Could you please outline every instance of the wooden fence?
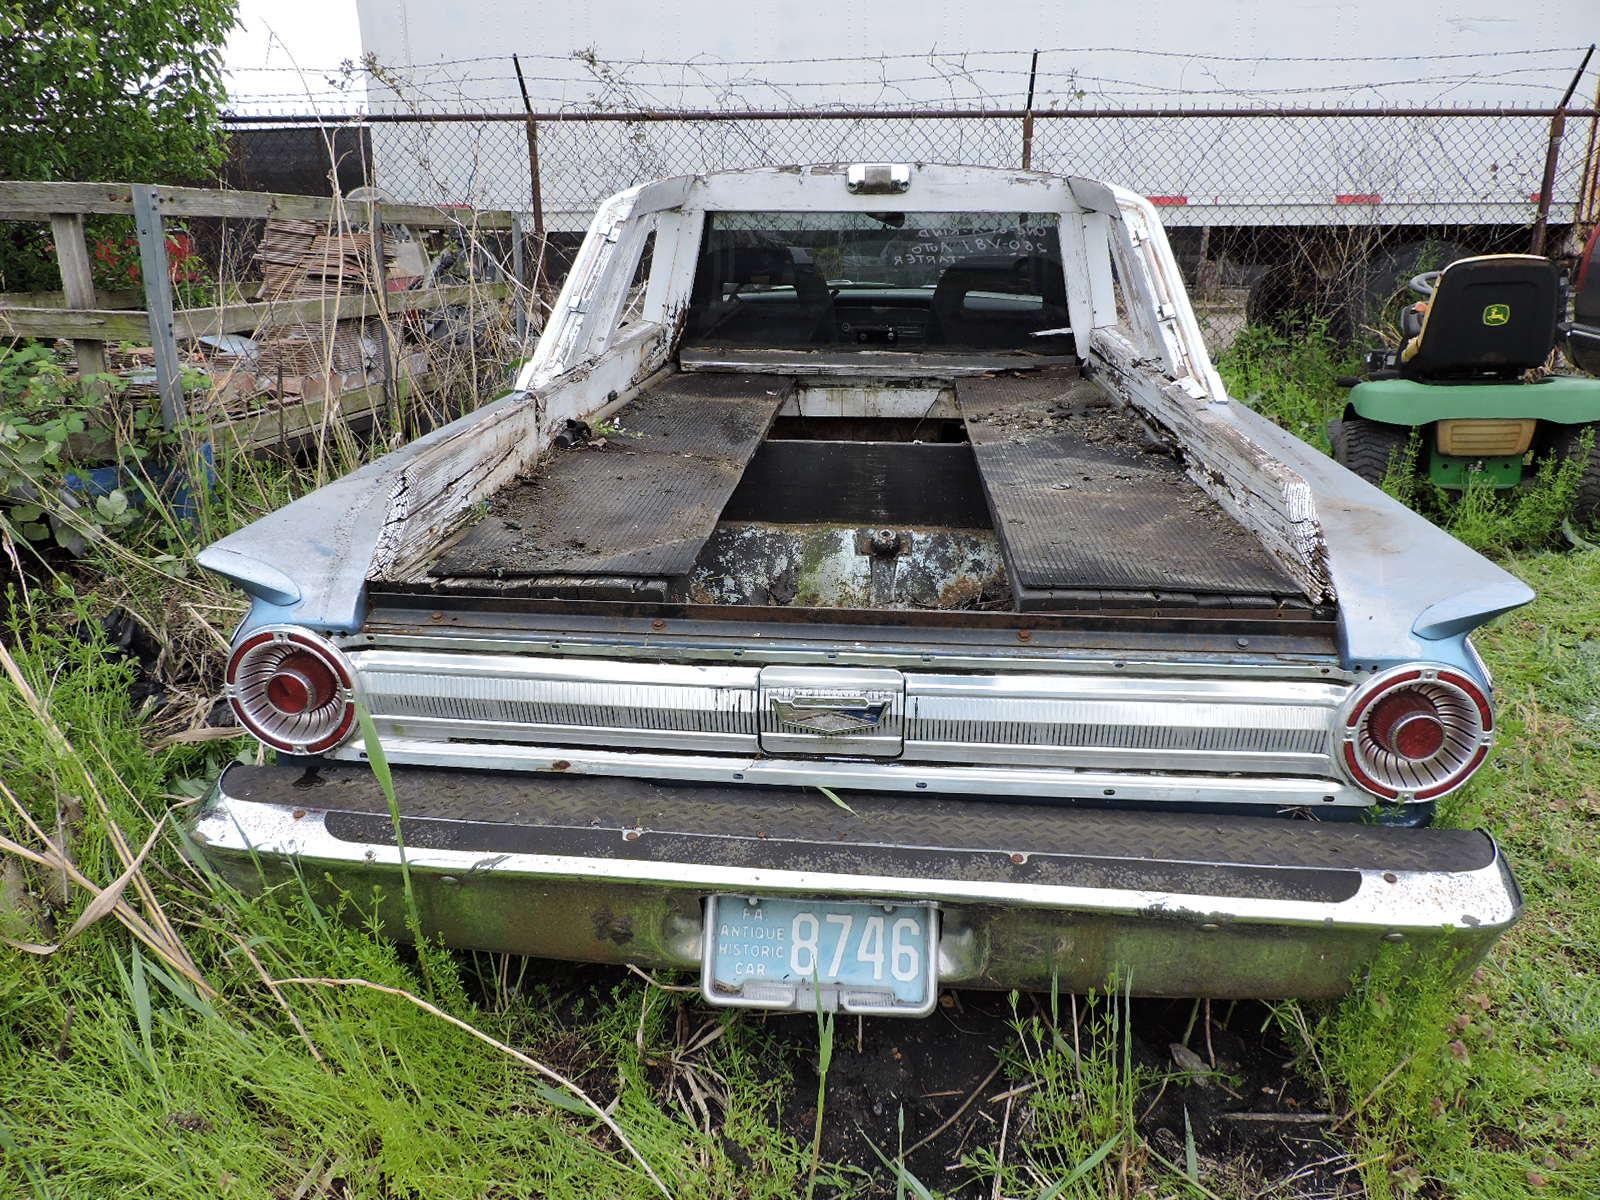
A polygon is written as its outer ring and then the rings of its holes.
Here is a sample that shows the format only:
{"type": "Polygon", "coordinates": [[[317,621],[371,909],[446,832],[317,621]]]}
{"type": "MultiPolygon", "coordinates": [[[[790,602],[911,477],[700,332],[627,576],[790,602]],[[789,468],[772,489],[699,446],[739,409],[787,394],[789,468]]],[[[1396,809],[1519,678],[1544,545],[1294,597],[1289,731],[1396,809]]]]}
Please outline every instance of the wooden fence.
{"type": "MultiPolygon", "coordinates": [[[[510,282],[474,283],[389,290],[383,278],[383,225],[451,232],[469,247],[483,234],[499,235],[510,242],[513,278],[522,284],[524,253],[516,213],[283,194],[117,183],[0,181],[0,220],[49,222],[62,288],[61,292],[0,294],[0,336],[71,340],[81,377],[106,373],[106,343],[132,342],[151,345],[164,422],[170,427],[185,416],[178,342],[210,335],[259,331],[277,325],[329,325],[339,320],[503,302],[519,291],[510,282]],[[249,301],[238,287],[221,287],[219,304],[174,310],[166,222],[169,218],[290,219],[319,222],[334,231],[359,221],[371,231],[378,286],[374,290],[249,301]],[[84,219],[96,215],[133,216],[139,248],[143,292],[96,290],[84,219]]],[[[397,372],[390,322],[381,321],[382,380],[332,397],[326,395],[283,409],[226,422],[239,445],[258,445],[319,426],[330,402],[346,420],[398,402],[415,382],[397,372]]]]}

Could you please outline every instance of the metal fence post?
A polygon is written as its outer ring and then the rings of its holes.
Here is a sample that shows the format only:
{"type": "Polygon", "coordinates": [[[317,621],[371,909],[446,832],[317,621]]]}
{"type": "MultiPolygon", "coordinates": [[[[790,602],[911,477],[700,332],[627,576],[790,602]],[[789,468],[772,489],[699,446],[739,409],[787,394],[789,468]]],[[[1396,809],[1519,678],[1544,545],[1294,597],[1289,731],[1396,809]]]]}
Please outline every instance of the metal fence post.
{"type": "Polygon", "coordinates": [[[1542,256],[1546,249],[1548,221],[1561,146],[1566,124],[1566,109],[1596,49],[1591,43],[1558,105],[1552,114],[1545,161],[1531,243],[1531,253],[1542,256]]]}
{"type": "Polygon", "coordinates": [[[1032,168],[1032,150],[1034,131],[1034,120],[1033,105],[1039,52],[1036,48],[1032,54],[1028,86],[1022,126],[1022,160],[1021,165],[1024,170],[1032,168]]]}
{"type": "Polygon", "coordinates": [[[537,304],[542,293],[545,265],[546,248],[538,144],[538,122],[531,116],[526,119],[526,129],[530,178],[530,206],[534,243],[534,262],[532,282],[532,292],[537,304]]]}
{"type": "Polygon", "coordinates": [[[151,342],[154,352],[157,387],[161,400],[162,419],[166,429],[171,430],[185,417],[185,409],[174,324],[170,274],[159,196],[154,186],[135,184],[130,188],[141,259],[141,268],[151,342]]]}
{"type": "MultiPolygon", "coordinates": [[[[535,244],[534,248],[535,258],[531,290],[535,308],[533,315],[537,315],[537,306],[540,302],[544,272],[545,246],[538,141],[538,127],[518,55],[513,52],[512,59],[526,115],[525,125],[530,181],[530,204],[535,244]]],[[[520,224],[515,233],[520,239],[520,224]]]]}
{"type": "Polygon", "coordinates": [[[518,340],[525,339],[528,329],[528,316],[524,293],[528,287],[528,281],[525,258],[524,237],[521,214],[513,212],[511,238],[512,272],[517,286],[513,298],[513,312],[514,326],[518,340]]]}

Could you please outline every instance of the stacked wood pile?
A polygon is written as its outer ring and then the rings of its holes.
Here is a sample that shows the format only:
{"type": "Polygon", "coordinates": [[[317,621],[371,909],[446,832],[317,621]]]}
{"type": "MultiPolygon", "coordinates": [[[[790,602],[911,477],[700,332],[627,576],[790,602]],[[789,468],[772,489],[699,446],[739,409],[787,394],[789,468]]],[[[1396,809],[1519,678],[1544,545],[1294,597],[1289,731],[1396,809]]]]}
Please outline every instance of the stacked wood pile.
{"type": "MultiPolygon", "coordinates": [[[[333,230],[319,221],[275,218],[268,221],[255,257],[264,278],[260,298],[267,300],[359,292],[378,287],[378,274],[373,268],[373,249],[371,232],[341,229],[333,230]]],[[[394,255],[385,247],[385,265],[392,268],[394,255]]]]}
{"type": "MultiPolygon", "coordinates": [[[[10,336],[60,342],[82,377],[115,374],[122,382],[103,396],[107,404],[145,409],[157,394],[167,423],[198,413],[232,425],[242,445],[297,437],[329,420],[356,420],[439,384],[436,352],[489,319],[513,293],[509,282],[427,280],[430,242],[412,229],[478,236],[480,230],[521,249],[514,213],[383,202],[384,259],[376,262],[373,234],[345,227],[349,217],[378,216],[377,207],[347,209],[338,199],[121,183],[0,181],[0,220],[49,223],[61,275],[61,292],[0,294],[0,327],[10,336]],[[151,201],[172,217],[264,222],[254,263],[262,284],[218,283],[210,303],[171,305],[175,297],[157,280],[139,292],[96,291],[85,219],[102,216],[127,217],[151,201]]],[[[158,211],[152,240],[171,255],[176,244],[158,211]]]]}
{"type": "MultiPolygon", "coordinates": [[[[255,258],[262,275],[261,299],[270,301],[378,292],[382,275],[374,269],[373,237],[369,231],[336,228],[319,221],[288,218],[268,219],[255,258]]],[[[321,322],[273,326],[258,338],[260,353],[249,375],[262,391],[269,391],[277,401],[365,386],[383,379],[382,363],[375,351],[382,331],[360,320],[341,320],[331,330],[321,322]]],[[[226,399],[236,405],[249,385],[241,377],[226,399]]],[[[392,268],[395,257],[385,248],[385,267],[392,268]]]]}

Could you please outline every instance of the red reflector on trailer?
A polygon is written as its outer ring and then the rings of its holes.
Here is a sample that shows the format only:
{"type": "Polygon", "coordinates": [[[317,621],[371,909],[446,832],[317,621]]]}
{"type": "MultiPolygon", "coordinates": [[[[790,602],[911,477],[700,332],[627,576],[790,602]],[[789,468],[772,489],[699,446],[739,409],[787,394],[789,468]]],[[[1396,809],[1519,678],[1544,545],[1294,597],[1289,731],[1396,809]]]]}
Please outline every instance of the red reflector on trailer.
{"type": "Polygon", "coordinates": [[[1189,202],[1187,195],[1152,195],[1146,197],[1154,206],[1186,206],[1189,202]]]}
{"type": "Polygon", "coordinates": [[[1376,205],[1382,202],[1381,194],[1376,193],[1347,193],[1334,196],[1334,202],[1339,205],[1376,205]]]}

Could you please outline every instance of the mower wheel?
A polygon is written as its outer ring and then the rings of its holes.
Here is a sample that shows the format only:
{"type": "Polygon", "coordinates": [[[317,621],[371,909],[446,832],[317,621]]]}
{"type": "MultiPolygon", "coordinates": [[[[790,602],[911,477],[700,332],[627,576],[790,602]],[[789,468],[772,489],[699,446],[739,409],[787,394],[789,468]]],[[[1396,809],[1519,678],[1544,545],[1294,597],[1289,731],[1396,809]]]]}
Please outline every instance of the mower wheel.
{"type": "Polygon", "coordinates": [[[1579,525],[1588,525],[1600,518],[1600,423],[1570,426],[1554,441],[1553,450],[1561,461],[1582,453],[1582,440],[1586,432],[1592,431],[1594,440],[1589,449],[1572,507],[1571,516],[1579,525]]]}
{"type": "Polygon", "coordinates": [[[1337,436],[1333,438],[1335,459],[1360,477],[1375,486],[1381,486],[1397,454],[1403,453],[1412,432],[1410,427],[1394,425],[1350,415],[1340,422],[1337,436]]]}

